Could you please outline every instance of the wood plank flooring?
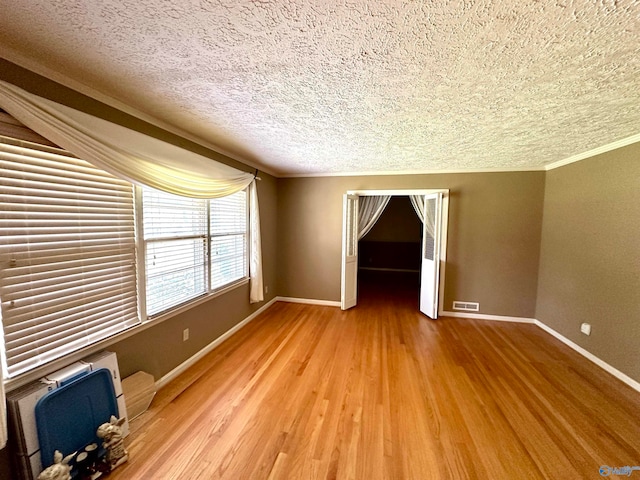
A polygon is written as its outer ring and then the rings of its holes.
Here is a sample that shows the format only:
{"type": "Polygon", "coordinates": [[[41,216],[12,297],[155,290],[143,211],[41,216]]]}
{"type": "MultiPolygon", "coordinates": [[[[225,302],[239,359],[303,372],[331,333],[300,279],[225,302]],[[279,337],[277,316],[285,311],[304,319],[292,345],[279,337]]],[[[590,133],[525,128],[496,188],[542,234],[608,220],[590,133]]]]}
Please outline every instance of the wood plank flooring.
{"type": "Polygon", "coordinates": [[[533,325],[446,318],[433,322],[417,312],[417,293],[410,288],[402,288],[390,293],[380,290],[362,294],[358,307],[344,313],[337,308],[278,303],[158,393],[150,410],[132,422],[132,434],[127,441],[131,460],[108,476],[110,480],[155,479],[515,479],[567,479],[600,478],[599,466],[640,466],[640,395],[533,325]]]}

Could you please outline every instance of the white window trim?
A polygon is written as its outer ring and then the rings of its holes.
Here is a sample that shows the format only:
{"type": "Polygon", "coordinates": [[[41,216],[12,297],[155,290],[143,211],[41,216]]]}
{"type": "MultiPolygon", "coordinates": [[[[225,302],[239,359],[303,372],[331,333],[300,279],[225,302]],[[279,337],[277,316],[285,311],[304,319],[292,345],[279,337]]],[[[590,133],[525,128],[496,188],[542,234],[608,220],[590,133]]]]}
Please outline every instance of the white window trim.
{"type": "MultiPolygon", "coordinates": [[[[245,213],[246,217],[245,246],[245,261],[243,277],[224,285],[215,288],[211,288],[211,269],[212,265],[211,248],[211,238],[233,235],[235,233],[211,234],[211,226],[208,222],[207,243],[207,252],[205,270],[207,291],[202,294],[149,316],[146,309],[146,297],[147,273],[145,261],[146,257],[146,247],[147,243],[144,238],[144,212],[142,191],[144,187],[135,184],[134,195],[136,222],[136,232],[137,258],[139,315],[142,324],[153,322],[168,315],[172,316],[173,312],[183,312],[237,287],[250,282],[249,266],[250,258],[250,225],[249,193],[248,188],[244,190],[246,194],[245,213]]],[[[210,222],[210,201],[207,201],[207,221],[210,222]]]]}

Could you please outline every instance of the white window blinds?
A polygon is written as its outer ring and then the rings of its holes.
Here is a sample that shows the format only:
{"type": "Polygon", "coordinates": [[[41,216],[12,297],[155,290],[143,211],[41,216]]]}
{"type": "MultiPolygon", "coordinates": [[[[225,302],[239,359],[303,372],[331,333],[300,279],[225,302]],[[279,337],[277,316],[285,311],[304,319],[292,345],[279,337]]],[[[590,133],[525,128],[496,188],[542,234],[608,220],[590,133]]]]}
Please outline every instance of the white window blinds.
{"type": "Polygon", "coordinates": [[[143,188],[143,214],[146,268],[146,301],[147,315],[151,316],[203,294],[207,292],[207,243],[208,229],[206,200],[176,196],[148,188],[143,188]]]}
{"type": "Polygon", "coordinates": [[[2,213],[0,220],[0,294],[2,318],[4,329],[8,376],[14,376],[112,335],[139,323],[136,289],[136,255],[133,189],[132,185],[67,154],[61,150],[27,145],[19,146],[0,141],[0,189],[2,213]]]}
{"type": "Polygon", "coordinates": [[[153,316],[213,290],[217,290],[247,277],[247,194],[245,190],[222,198],[207,200],[182,197],[143,187],[142,196],[143,225],[145,246],[146,300],[147,315],[153,316]]]}
{"type": "Polygon", "coordinates": [[[217,289],[247,276],[247,196],[246,191],[241,191],[229,196],[210,200],[211,245],[211,289],[217,289]]]}

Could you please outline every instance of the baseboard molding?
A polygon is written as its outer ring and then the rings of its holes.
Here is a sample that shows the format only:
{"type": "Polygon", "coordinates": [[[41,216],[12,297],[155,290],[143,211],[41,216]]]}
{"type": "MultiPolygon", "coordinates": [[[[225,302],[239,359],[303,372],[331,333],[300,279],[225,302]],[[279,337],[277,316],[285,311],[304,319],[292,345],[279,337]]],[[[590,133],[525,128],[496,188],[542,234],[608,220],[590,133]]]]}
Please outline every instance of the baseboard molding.
{"type": "Polygon", "coordinates": [[[194,355],[179,365],[155,382],[156,390],[158,390],[177,377],[198,361],[217,347],[223,342],[245,326],[277,301],[279,297],[275,297],[243,320],[217,338],[194,355]]]}
{"type": "Polygon", "coordinates": [[[532,318],[494,315],[458,312],[444,311],[439,313],[440,316],[445,316],[457,318],[462,318],[475,319],[497,321],[501,321],[515,323],[522,323],[535,324],[536,320],[532,318]]]}
{"type": "Polygon", "coordinates": [[[537,319],[529,318],[504,316],[444,311],[440,313],[441,316],[498,321],[533,324],[545,331],[590,361],[594,363],[635,390],[640,392],[640,383],[617,369],[561,334],[537,319]]]}
{"type": "Polygon", "coordinates": [[[625,374],[588,351],[545,324],[536,319],[534,324],[554,337],[609,373],[625,383],[635,390],[640,392],[640,383],[625,374]]]}
{"type": "MultiPolygon", "coordinates": [[[[517,323],[533,324],[540,328],[626,384],[640,393],[640,383],[604,361],[545,324],[536,319],[530,318],[456,312],[443,311],[439,315],[457,318],[464,318],[517,323]]],[[[334,301],[288,297],[275,297],[194,355],[162,377],[156,381],[156,389],[160,389],[218,346],[235,333],[245,326],[277,301],[325,306],[335,306],[340,307],[340,302],[334,301]]]]}
{"type": "Polygon", "coordinates": [[[315,299],[308,299],[292,297],[276,297],[276,300],[289,303],[297,303],[314,305],[325,306],[329,306],[340,307],[341,303],[338,301],[323,300],[315,299]]]}

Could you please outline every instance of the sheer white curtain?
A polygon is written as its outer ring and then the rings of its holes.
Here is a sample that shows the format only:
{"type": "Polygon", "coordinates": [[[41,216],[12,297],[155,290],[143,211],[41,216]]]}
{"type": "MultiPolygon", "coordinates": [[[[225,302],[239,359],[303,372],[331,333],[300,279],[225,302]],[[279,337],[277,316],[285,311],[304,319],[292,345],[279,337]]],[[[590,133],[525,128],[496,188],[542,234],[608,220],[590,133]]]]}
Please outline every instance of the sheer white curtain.
{"type": "Polygon", "coordinates": [[[169,193],[196,198],[216,198],[226,196],[246,188],[253,181],[254,175],[236,169],[211,159],[138,132],[32,94],[11,84],[0,80],[0,107],[32,130],[79,157],[108,172],[134,183],[149,186],[169,193]]]}
{"type": "Polygon", "coordinates": [[[263,301],[264,297],[261,246],[260,218],[259,213],[257,187],[255,179],[249,186],[249,207],[250,211],[249,226],[249,235],[250,239],[249,248],[249,266],[250,288],[250,303],[255,303],[263,301]]]}
{"type": "Polygon", "coordinates": [[[435,232],[435,211],[432,211],[432,209],[426,208],[425,196],[421,195],[410,195],[410,200],[413,207],[417,215],[422,223],[425,223],[425,214],[426,216],[426,229],[429,234],[433,237],[435,232]]]}
{"type": "Polygon", "coordinates": [[[362,239],[373,227],[380,217],[390,200],[391,196],[360,196],[359,201],[358,236],[358,240],[362,239]]]}

